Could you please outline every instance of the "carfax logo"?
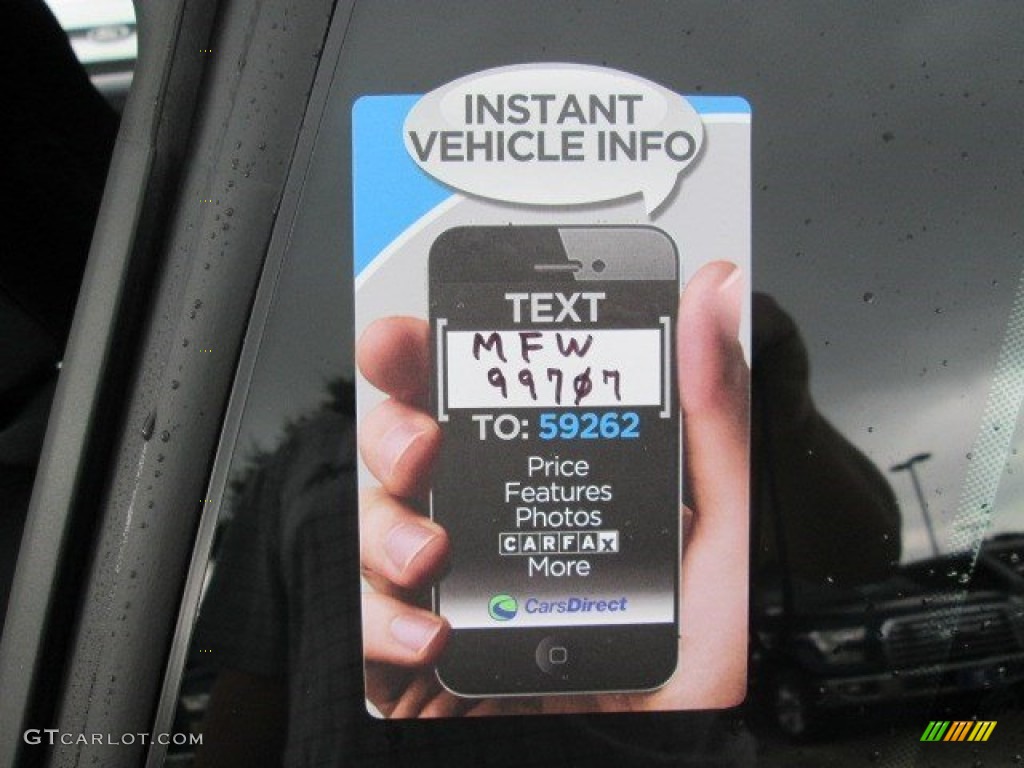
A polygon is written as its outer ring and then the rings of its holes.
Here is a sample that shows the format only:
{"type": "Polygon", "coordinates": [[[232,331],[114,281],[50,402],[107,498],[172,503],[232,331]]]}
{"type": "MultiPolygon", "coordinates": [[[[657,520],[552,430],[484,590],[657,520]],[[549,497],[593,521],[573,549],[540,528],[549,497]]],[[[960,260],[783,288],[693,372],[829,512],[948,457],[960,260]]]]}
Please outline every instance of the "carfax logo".
{"type": "Polygon", "coordinates": [[[518,612],[518,601],[513,596],[506,594],[496,594],[490,600],[488,606],[488,612],[491,618],[497,621],[508,621],[514,619],[518,612]]]}

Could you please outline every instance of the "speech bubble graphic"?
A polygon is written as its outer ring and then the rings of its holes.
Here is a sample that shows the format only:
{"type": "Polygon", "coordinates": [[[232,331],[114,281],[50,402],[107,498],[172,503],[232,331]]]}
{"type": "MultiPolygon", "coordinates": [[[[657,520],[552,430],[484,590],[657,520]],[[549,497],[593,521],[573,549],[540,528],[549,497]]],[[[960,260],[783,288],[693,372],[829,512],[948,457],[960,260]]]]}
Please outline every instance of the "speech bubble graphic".
{"type": "Polygon", "coordinates": [[[647,214],[653,215],[675,189],[680,173],[699,156],[704,130],[699,115],[682,96],[640,77],[612,69],[586,65],[553,63],[510,66],[487,70],[453,81],[423,96],[412,108],[403,125],[406,151],[423,170],[446,185],[475,196],[527,205],[577,205],[602,202],[642,193],[647,214]]]}

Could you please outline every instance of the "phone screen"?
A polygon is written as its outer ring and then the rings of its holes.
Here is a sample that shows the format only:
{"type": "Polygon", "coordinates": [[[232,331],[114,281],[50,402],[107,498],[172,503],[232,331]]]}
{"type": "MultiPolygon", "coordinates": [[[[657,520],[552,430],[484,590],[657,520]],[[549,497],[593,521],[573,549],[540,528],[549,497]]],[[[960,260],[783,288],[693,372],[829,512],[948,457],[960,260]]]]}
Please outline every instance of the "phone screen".
{"type": "Polygon", "coordinates": [[[440,669],[442,680],[457,679],[477,693],[646,688],[664,682],[664,668],[674,667],[680,549],[681,448],[675,367],[675,323],[679,289],[678,262],[674,246],[664,233],[649,227],[463,227],[441,234],[430,253],[430,304],[435,377],[431,407],[443,430],[443,443],[431,494],[431,516],[448,530],[452,548],[450,567],[435,592],[435,609],[451,623],[454,641],[440,669]],[[624,667],[643,667],[634,656],[654,653],[660,672],[602,673],[602,667],[615,666],[618,651],[634,659],[624,667]]]}

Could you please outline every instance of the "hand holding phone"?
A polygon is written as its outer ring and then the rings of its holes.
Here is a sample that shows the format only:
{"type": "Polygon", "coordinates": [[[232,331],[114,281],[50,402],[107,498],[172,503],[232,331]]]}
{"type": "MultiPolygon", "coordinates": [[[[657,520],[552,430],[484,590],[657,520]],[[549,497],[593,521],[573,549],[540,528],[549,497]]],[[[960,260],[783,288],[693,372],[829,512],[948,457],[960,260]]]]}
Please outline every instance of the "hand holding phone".
{"type": "Polygon", "coordinates": [[[368,698],[388,717],[446,716],[475,713],[647,710],[721,707],[738,703],[743,697],[746,674],[746,607],[748,499],[747,370],[737,338],[742,285],[732,264],[710,263],[690,279],[679,306],[677,346],[680,397],[684,414],[687,482],[695,502],[682,562],[678,668],[665,685],[653,691],[627,694],[565,695],[519,698],[462,698],[441,688],[433,669],[451,636],[447,621],[430,611],[423,592],[441,575],[449,549],[447,532],[419,511],[440,446],[440,428],[424,410],[430,373],[430,331],[425,321],[408,318],[387,318],[372,325],[360,340],[357,357],[364,377],[392,397],[368,416],[359,435],[363,458],[383,486],[365,498],[362,507],[362,565],[376,591],[365,596],[363,618],[368,698]]]}

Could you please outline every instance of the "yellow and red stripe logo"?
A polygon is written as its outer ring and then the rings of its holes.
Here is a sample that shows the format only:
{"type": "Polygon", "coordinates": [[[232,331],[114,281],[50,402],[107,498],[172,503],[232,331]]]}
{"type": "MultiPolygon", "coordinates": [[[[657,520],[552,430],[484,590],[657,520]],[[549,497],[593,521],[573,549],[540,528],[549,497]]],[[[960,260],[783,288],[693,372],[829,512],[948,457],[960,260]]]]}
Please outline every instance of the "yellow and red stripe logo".
{"type": "Polygon", "coordinates": [[[955,741],[960,742],[965,741],[980,742],[988,740],[998,721],[930,721],[921,737],[920,741],[955,741]]]}

